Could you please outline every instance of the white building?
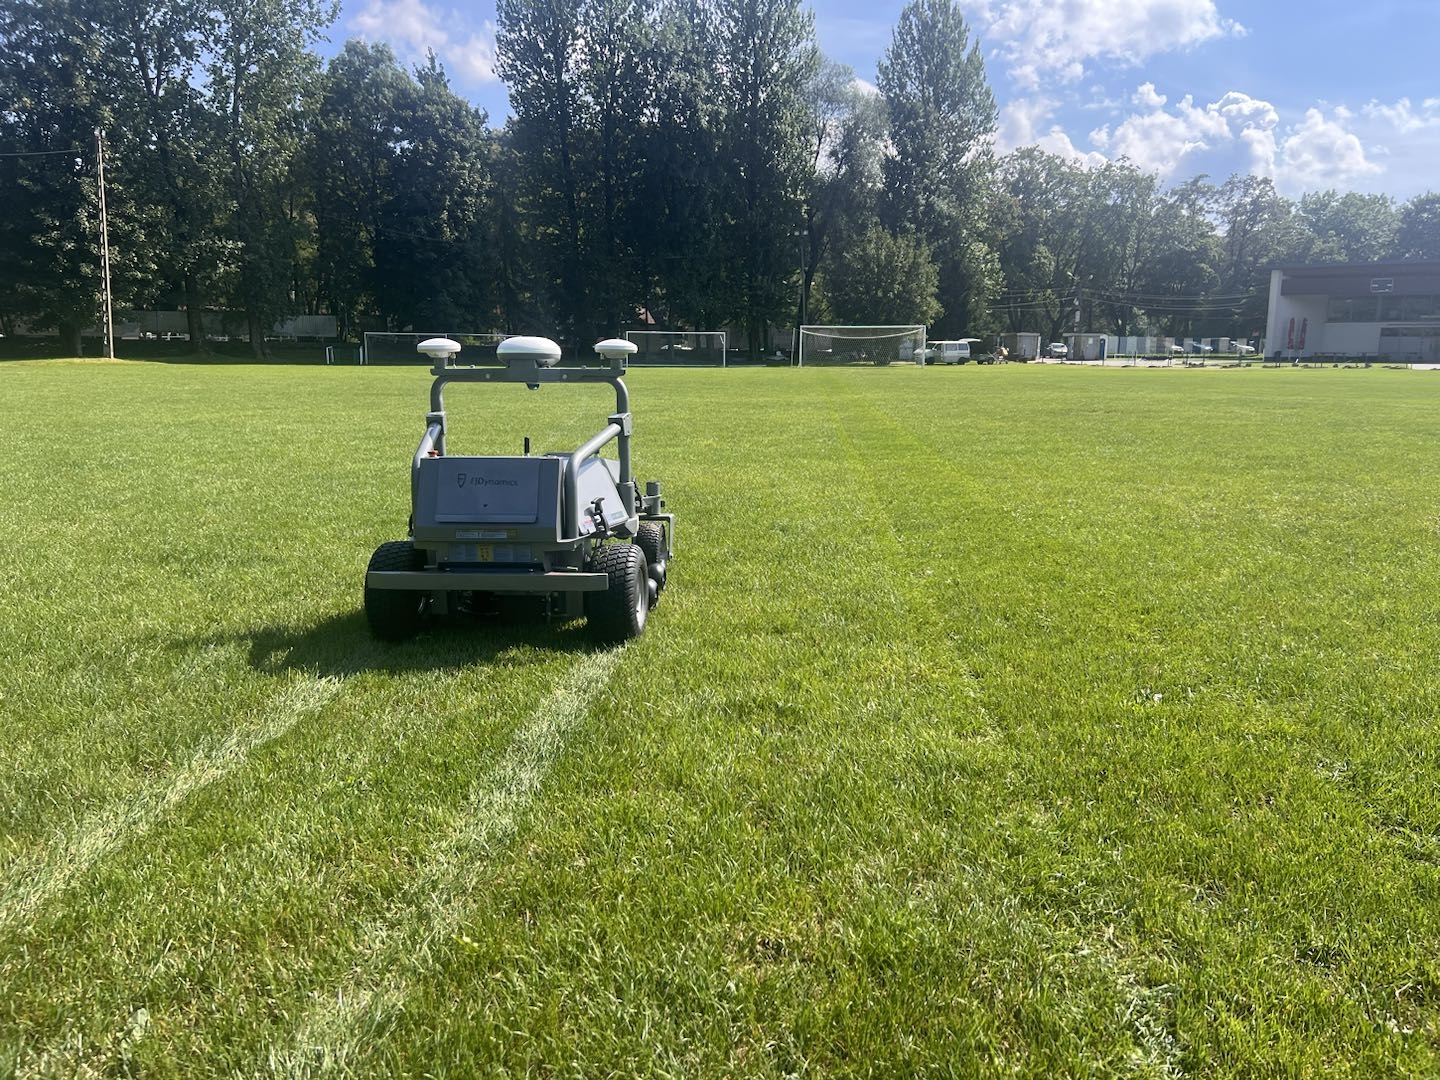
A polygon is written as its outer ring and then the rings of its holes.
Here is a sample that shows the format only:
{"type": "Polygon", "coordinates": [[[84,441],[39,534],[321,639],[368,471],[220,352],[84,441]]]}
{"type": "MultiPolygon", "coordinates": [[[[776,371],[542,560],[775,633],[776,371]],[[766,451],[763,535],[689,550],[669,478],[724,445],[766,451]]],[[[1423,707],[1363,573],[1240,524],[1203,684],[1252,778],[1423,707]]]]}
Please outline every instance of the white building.
{"type": "Polygon", "coordinates": [[[1290,357],[1326,356],[1368,358],[1415,363],[1440,363],[1440,261],[1405,261],[1399,262],[1280,267],[1272,270],[1265,349],[1290,357]]]}

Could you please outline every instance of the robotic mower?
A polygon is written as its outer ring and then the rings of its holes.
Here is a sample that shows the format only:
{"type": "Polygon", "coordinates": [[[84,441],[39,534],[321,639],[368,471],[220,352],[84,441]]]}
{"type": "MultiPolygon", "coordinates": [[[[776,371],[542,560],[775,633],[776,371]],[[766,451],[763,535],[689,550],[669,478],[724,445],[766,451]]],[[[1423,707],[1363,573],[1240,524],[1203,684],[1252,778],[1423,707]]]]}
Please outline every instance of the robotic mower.
{"type": "Polygon", "coordinates": [[[642,494],[631,467],[632,418],[628,392],[622,377],[635,344],[614,338],[594,346],[606,366],[559,369],[560,346],[545,337],[512,337],[497,346],[501,368],[453,365],[462,346],[447,338],[427,339],[417,349],[434,360],[427,428],[412,461],[410,539],[383,543],[371,558],[365,579],[364,610],[373,635],[394,642],[414,636],[431,616],[480,610],[504,596],[527,595],[541,599],[548,618],[585,617],[594,637],[613,643],[640,635],[665,583],[674,539],[674,515],[664,513],[659,482],[648,482],[642,494]],[[604,428],[574,451],[531,456],[528,437],[521,456],[447,456],[443,390],[448,383],[524,383],[527,386],[607,383],[614,387],[617,405],[604,428]],[[599,457],[600,449],[615,441],[619,460],[599,457]]]}

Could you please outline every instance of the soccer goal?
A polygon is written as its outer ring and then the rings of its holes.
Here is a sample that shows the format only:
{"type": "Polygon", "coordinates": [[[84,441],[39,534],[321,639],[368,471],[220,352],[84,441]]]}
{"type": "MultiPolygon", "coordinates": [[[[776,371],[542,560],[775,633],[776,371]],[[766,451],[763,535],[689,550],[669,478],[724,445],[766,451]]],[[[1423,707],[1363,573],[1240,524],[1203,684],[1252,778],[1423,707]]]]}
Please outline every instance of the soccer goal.
{"type": "Polygon", "coordinates": [[[637,346],[637,352],[628,360],[629,365],[726,366],[727,336],[724,331],[697,332],[644,331],[627,331],[625,337],[637,346]]]}
{"type": "Polygon", "coordinates": [[[343,343],[336,345],[328,345],[325,349],[325,361],[326,365],[345,364],[353,364],[361,362],[363,355],[363,346],[352,343],[343,343]]]}
{"type": "Polygon", "coordinates": [[[485,365],[498,363],[495,350],[497,345],[510,335],[491,333],[459,333],[450,331],[396,333],[370,332],[364,333],[360,364],[417,364],[429,366],[434,362],[416,351],[422,341],[436,337],[446,337],[457,341],[462,347],[461,352],[454,362],[460,365],[485,365]]]}
{"type": "Polygon", "coordinates": [[[909,363],[924,365],[926,353],[926,328],[922,325],[863,326],[841,326],[801,325],[797,362],[801,366],[909,363]]]}

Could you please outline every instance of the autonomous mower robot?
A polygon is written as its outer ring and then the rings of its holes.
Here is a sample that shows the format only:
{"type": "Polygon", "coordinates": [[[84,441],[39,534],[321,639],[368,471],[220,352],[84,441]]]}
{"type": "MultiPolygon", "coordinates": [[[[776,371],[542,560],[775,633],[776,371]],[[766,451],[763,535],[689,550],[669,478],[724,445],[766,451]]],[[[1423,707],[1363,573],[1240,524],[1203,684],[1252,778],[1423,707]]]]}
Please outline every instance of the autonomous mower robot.
{"type": "Polygon", "coordinates": [[[584,615],[593,637],[614,643],[641,635],[665,585],[674,542],[674,515],[665,513],[659,482],[646,483],[643,493],[631,470],[632,418],[628,391],[622,377],[635,344],[615,338],[595,345],[603,367],[559,368],[560,346],[545,337],[512,337],[500,343],[495,353],[502,366],[463,366],[455,362],[463,346],[449,338],[431,338],[416,348],[434,361],[427,427],[412,460],[410,539],[383,543],[372,555],[365,578],[364,612],[372,633],[381,640],[401,641],[417,633],[431,617],[481,609],[498,598],[518,595],[538,598],[547,617],[560,620],[584,615]],[[617,401],[605,427],[574,451],[531,455],[527,437],[522,456],[448,456],[443,388],[450,383],[518,383],[528,386],[609,383],[617,401]],[[619,460],[598,456],[613,441],[619,460]]]}

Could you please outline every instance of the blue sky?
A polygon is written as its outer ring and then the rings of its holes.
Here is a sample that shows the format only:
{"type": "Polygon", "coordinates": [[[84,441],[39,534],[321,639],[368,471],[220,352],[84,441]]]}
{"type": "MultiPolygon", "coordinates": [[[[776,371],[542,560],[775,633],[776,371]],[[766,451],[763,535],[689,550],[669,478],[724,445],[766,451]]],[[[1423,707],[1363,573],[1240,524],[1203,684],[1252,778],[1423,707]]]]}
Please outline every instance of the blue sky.
{"type": "MultiPolygon", "coordinates": [[[[1125,156],[1173,183],[1204,172],[1219,180],[1239,171],[1268,175],[1287,196],[1326,188],[1387,193],[1402,200],[1440,186],[1440,62],[1440,4],[1435,0],[1249,0],[960,0],[981,48],[1001,112],[998,150],[1032,143],[1081,162],[1125,156]]],[[[336,43],[352,37],[389,41],[403,60],[417,60],[432,47],[450,72],[454,85],[499,121],[509,112],[504,88],[495,78],[494,0],[346,0],[331,36],[336,43]]],[[[858,78],[871,84],[904,0],[812,0],[818,41],[828,58],[853,66],[858,78]]]]}

